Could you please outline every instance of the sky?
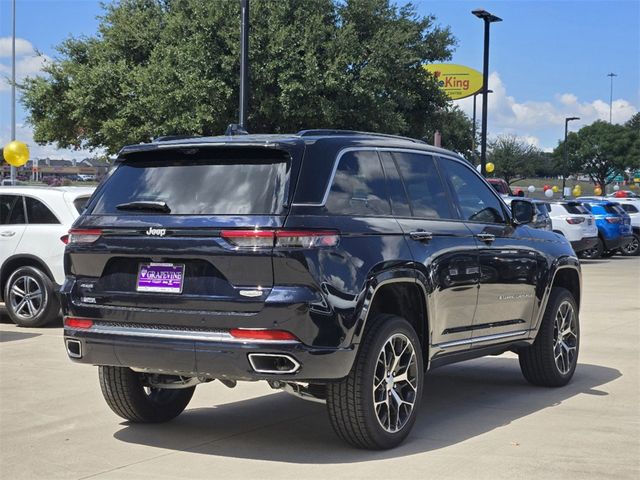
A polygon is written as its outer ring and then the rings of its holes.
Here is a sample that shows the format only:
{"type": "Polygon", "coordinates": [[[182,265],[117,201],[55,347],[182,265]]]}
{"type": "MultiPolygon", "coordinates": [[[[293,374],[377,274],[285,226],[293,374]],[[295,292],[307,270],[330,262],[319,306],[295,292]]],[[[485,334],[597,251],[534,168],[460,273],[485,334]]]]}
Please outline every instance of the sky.
{"type": "MultiPolygon", "coordinates": [[[[451,62],[482,70],[483,22],[471,14],[471,10],[482,7],[504,20],[491,26],[489,89],[494,91],[489,97],[489,138],[512,133],[545,150],[553,149],[564,134],[564,119],[570,115],[582,118],[570,124],[572,131],[599,119],[609,119],[610,72],[617,73],[613,85],[613,123],[623,123],[640,109],[640,0],[533,1],[529,0],[478,1],[474,0],[419,0],[413,2],[419,15],[433,15],[440,26],[449,26],[458,43],[451,62]]],[[[100,2],[91,0],[17,0],[16,42],[18,79],[38,74],[43,64],[56,56],[55,46],[70,36],[91,36],[96,32],[101,12],[100,2]]],[[[10,88],[5,78],[11,75],[11,0],[0,0],[0,145],[10,140],[11,105],[10,88]]],[[[84,158],[89,153],[57,149],[54,145],[38,146],[33,142],[31,128],[25,121],[26,113],[18,102],[17,119],[17,137],[29,145],[33,156],[57,158],[84,158]]],[[[456,101],[469,116],[472,111],[472,98],[456,101]]]]}

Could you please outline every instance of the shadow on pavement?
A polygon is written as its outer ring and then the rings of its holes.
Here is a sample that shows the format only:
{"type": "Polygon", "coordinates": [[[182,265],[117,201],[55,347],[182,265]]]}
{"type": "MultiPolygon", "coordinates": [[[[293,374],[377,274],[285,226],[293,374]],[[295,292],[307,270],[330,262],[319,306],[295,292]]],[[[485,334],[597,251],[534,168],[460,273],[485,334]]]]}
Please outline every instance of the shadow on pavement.
{"type": "Polygon", "coordinates": [[[405,456],[447,447],[493,430],[546,408],[557,406],[567,399],[580,394],[604,396],[609,394],[595,389],[620,377],[621,373],[616,369],[580,363],[571,384],[555,389],[530,386],[521,376],[517,358],[491,357],[438,369],[427,376],[420,414],[413,430],[403,445],[391,451],[367,451],[351,448],[334,436],[324,406],[295,398],[283,392],[210,408],[187,409],[179,418],[167,424],[145,425],[123,423],[123,428],[113,435],[117,439],[126,442],[173,450],[227,457],[276,461],[301,464],[350,463],[405,456]]]}
{"type": "Polygon", "coordinates": [[[2,331],[0,334],[0,343],[4,342],[20,340],[36,337],[42,335],[38,333],[34,333],[12,332],[2,331]]]}
{"type": "MultiPolygon", "coordinates": [[[[6,312],[3,303],[0,307],[0,324],[13,324],[12,320],[11,320],[6,312]]],[[[63,323],[62,316],[58,316],[57,318],[48,324],[37,328],[59,328],[63,327],[63,323]]],[[[24,327],[27,328],[29,327],[24,327]]]]}

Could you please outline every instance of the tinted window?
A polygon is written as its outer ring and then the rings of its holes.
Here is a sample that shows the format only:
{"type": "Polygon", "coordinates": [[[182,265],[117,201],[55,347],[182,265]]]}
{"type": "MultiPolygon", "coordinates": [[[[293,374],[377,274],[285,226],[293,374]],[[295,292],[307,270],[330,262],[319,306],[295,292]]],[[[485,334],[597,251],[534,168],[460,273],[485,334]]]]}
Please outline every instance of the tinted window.
{"type": "Polygon", "coordinates": [[[633,205],[632,204],[628,204],[624,203],[626,204],[621,204],[622,208],[628,213],[638,213],[639,210],[633,205]]]}
{"type": "Polygon", "coordinates": [[[15,195],[0,195],[0,224],[25,224],[25,217],[22,197],[15,195]]]}
{"type": "Polygon", "coordinates": [[[387,215],[391,213],[386,188],[386,182],[379,158],[377,153],[372,151],[348,152],[341,157],[326,204],[327,210],[333,214],[344,215],[387,215]]]}
{"type": "Polygon", "coordinates": [[[288,157],[283,151],[262,149],[232,149],[213,152],[209,150],[191,156],[173,152],[162,152],[164,156],[172,154],[175,158],[151,159],[123,162],[108,179],[92,209],[92,214],[153,214],[154,211],[123,208],[125,204],[135,202],[164,202],[172,214],[183,215],[241,215],[282,213],[284,207],[288,175],[288,157]]]}
{"type": "Polygon", "coordinates": [[[50,211],[48,207],[38,200],[30,197],[25,197],[26,208],[27,212],[27,219],[29,224],[58,224],[60,223],[54,214],[50,211]]]}
{"type": "Polygon", "coordinates": [[[392,209],[394,215],[408,217],[412,214],[409,205],[405,188],[401,180],[395,163],[391,156],[387,153],[382,153],[381,158],[386,178],[389,195],[391,201],[392,209]]]}
{"type": "Polygon", "coordinates": [[[610,204],[606,204],[608,205],[604,205],[604,208],[607,213],[615,214],[619,215],[620,213],[620,211],[615,207],[617,206],[610,204]]]}
{"type": "Polygon", "coordinates": [[[483,183],[477,174],[470,168],[457,161],[442,158],[443,173],[450,185],[453,192],[456,197],[462,217],[467,220],[488,223],[505,223],[505,217],[502,206],[492,189],[483,183]]]}
{"type": "Polygon", "coordinates": [[[568,203],[563,205],[563,206],[568,213],[575,214],[588,214],[589,212],[590,211],[581,204],[577,203],[568,203]]]}
{"type": "Polygon", "coordinates": [[[535,206],[539,214],[546,216],[548,215],[548,211],[545,205],[544,204],[536,203],[535,202],[535,206]]]}
{"type": "Polygon", "coordinates": [[[443,218],[450,219],[454,217],[444,186],[439,175],[432,156],[400,152],[389,153],[397,165],[407,193],[414,216],[424,218],[443,218]]]}

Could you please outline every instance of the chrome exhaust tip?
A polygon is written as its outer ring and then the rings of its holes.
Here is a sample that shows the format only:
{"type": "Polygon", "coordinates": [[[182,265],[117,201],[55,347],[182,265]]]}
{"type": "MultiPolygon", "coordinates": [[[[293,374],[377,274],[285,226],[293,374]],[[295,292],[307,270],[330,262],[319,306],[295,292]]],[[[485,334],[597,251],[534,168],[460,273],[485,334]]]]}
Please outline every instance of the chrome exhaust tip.
{"type": "Polygon", "coordinates": [[[82,358],[82,349],[81,342],[77,340],[65,339],[65,343],[68,356],[72,358],[82,358]]]}
{"type": "Polygon", "coordinates": [[[289,374],[297,372],[301,366],[294,358],[288,355],[280,354],[271,354],[254,353],[247,355],[252,368],[256,373],[275,374],[289,374]]]}

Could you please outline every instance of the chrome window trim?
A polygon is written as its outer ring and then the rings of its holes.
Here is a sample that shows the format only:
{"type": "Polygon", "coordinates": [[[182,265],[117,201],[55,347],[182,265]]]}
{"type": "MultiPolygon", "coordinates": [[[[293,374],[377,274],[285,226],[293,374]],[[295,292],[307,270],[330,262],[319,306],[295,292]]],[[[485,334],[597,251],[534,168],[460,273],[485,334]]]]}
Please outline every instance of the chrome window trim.
{"type": "Polygon", "coordinates": [[[346,153],[357,151],[373,151],[378,153],[387,152],[400,152],[425,155],[434,157],[438,156],[460,161],[462,160],[453,156],[442,155],[441,153],[415,149],[391,147],[348,147],[339,151],[334,162],[331,174],[327,183],[322,201],[318,203],[294,203],[290,206],[307,207],[320,207],[325,206],[334,180],[335,175],[341,159],[346,153]]]}

